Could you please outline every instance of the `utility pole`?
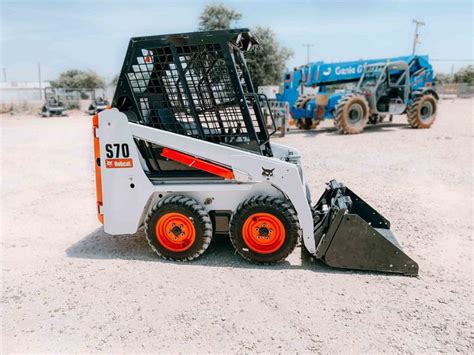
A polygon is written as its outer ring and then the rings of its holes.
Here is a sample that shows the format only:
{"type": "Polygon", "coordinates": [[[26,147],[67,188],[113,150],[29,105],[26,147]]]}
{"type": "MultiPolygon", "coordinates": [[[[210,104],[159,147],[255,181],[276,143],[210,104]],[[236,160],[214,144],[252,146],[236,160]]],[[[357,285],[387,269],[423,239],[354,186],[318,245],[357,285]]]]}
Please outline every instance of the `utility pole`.
{"type": "Polygon", "coordinates": [[[415,25],[415,30],[413,44],[412,54],[414,55],[416,51],[416,44],[421,42],[419,40],[419,35],[418,31],[420,26],[425,26],[425,24],[424,22],[413,19],[412,21],[415,25]]]}
{"type": "Polygon", "coordinates": [[[5,69],[5,67],[2,68],[3,76],[3,80],[6,84],[7,81],[6,67],[5,69]]]}
{"type": "Polygon", "coordinates": [[[39,88],[39,92],[40,96],[39,94],[40,100],[44,99],[42,97],[42,91],[41,68],[40,62],[38,62],[38,78],[39,88]]]}
{"type": "Polygon", "coordinates": [[[304,46],[302,47],[306,47],[307,51],[307,58],[306,62],[309,63],[310,61],[310,47],[314,47],[314,44],[307,43],[302,45],[304,46]]]}

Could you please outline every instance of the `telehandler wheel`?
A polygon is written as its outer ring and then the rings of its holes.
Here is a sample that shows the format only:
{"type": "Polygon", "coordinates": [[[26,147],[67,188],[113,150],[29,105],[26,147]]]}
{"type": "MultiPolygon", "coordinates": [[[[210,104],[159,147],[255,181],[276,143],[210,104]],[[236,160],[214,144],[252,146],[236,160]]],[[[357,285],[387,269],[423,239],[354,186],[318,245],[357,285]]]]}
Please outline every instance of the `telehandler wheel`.
{"type": "Polygon", "coordinates": [[[145,220],[145,233],[149,244],[156,254],[165,259],[180,261],[189,261],[198,257],[204,253],[208,247],[211,241],[213,233],[211,220],[207,212],[198,202],[191,198],[179,195],[173,195],[160,200],[148,213],[145,220]]]}
{"type": "Polygon", "coordinates": [[[295,248],[299,238],[299,223],[295,209],[290,202],[276,197],[257,195],[241,203],[233,215],[230,224],[230,238],[233,245],[237,252],[245,259],[252,262],[263,263],[275,263],[283,261],[295,248]]]}
{"type": "Polygon", "coordinates": [[[304,119],[300,119],[296,120],[296,127],[299,129],[310,130],[312,127],[313,129],[313,123],[312,119],[308,118],[302,118],[304,119]]]}
{"type": "Polygon", "coordinates": [[[299,96],[294,105],[295,107],[300,108],[305,108],[306,104],[316,96],[312,94],[304,94],[300,96],[299,96]]]}
{"type": "Polygon", "coordinates": [[[345,134],[356,134],[362,132],[368,122],[369,116],[369,107],[366,99],[364,96],[357,94],[349,94],[340,99],[336,106],[334,123],[338,131],[345,134]]]}
{"type": "MultiPolygon", "coordinates": [[[[308,103],[310,101],[315,98],[315,95],[311,94],[302,94],[296,101],[294,105],[297,108],[304,109],[308,103]]],[[[313,128],[313,120],[310,118],[306,118],[298,120],[300,125],[299,124],[298,128],[308,130],[312,128],[313,128]]]]}
{"type": "Polygon", "coordinates": [[[311,130],[309,129],[313,128],[313,122],[311,118],[305,118],[303,123],[302,128],[306,130],[311,130]]]}
{"type": "Polygon", "coordinates": [[[414,128],[430,128],[434,122],[436,118],[437,114],[437,101],[435,97],[426,93],[425,95],[416,95],[412,103],[407,110],[407,116],[409,125],[414,128]]]}

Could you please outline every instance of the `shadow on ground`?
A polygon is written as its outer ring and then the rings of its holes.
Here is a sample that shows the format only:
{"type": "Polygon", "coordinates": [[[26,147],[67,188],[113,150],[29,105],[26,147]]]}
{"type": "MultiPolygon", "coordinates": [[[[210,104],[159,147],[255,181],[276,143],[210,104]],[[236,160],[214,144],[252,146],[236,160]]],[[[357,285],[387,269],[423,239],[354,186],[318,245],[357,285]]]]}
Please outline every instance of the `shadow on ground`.
{"type": "MultiPolygon", "coordinates": [[[[151,249],[146,240],[143,230],[141,230],[135,234],[114,236],[106,234],[103,230],[103,227],[100,227],[65,250],[68,257],[87,259],[105,259],[134,260],[164,263],[177,263],[159,258],[151,249]]],[[[191,262],[184,262],[180,265],[191,266],[197,266],[224,267],[254,269],[271,269],[275,270],[292,269],[302,269],[322,273],[360,273],[367,274],[367,272],[363,272],[331,268],[302,252],[301,247],[298,246],[295,252],[301,255],[301,263],[295,264],[291,264],[287,261],[277,264],[269,265],[253,264],[242,259],[235,251],[228,237],[226,236],[216,236],[213,240],[207,251],[198,259],[191,262]]],[[[368,272],[371,274],[381,274],[377,273],[368,272]]]]}
{"type": "MultiPolygon", "coordinates": [[[[408,124],[404,123],[392,123],[386,122],[388,123],[384,123],[373,125],[367,125],[363,130],[362,134],[371,133],[378,133],[390,131],[393,131],[397,129],[408,129],[406,128],[412,129],[408,124]]],[[[290,135],[294,135],[303,134],[306,136],[315,136],[319,134],[323,134],[325,133],[331,135],[335,135],[342,136],[335,127],[317,127],[319,128],[309,130],[297,129],[292,129],[285,134],[290,135]]]]}

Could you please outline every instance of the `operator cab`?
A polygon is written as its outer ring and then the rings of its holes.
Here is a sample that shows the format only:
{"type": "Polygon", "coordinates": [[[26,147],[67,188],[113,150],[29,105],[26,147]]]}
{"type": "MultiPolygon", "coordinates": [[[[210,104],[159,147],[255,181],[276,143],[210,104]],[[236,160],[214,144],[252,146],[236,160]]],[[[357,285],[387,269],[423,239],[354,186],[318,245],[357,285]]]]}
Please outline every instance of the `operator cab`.
{"type": "Polygon", "coordinates": [[[406,104],[408,99],[409,89],[409,67],[407,63],[403,62],[395,62],[384,64],[370,64],[365,66],[364,71],[357,88],[359,91],[364,92],[371,105],[375,110],[374,114],[402,114],[406,109],[406,104]]]}

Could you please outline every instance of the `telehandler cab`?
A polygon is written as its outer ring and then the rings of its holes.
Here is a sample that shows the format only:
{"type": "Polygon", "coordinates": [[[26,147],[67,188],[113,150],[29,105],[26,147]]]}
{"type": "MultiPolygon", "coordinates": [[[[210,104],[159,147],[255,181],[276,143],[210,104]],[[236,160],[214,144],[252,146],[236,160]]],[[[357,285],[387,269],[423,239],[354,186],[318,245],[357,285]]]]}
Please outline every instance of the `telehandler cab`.
{"type": "Polygon", "coordinates": [[[144,224],[146,237],[152,249],[162,258],[183,261],[193,260],[205,252],[215,234],[228,233],[235,250],[246,260],[261,263],[282,262],[293,250],[302,236],[302,248],[318,259],[333,267],[417,275],[419,265],[402,251],[390,229],[390,223],[348,188],[334,180],[328,183],[325,192],[313,206],[298,152],[293,148],[271,142],[260,105],[266,102],[265,97],[256,93],[242,53],[259,44],[257,40],[248,30],[234,30],[140,37],[131,39],[111,108],[94,115],[93,122],[98,215],[107,234],[131,234],[144,224]]]}

